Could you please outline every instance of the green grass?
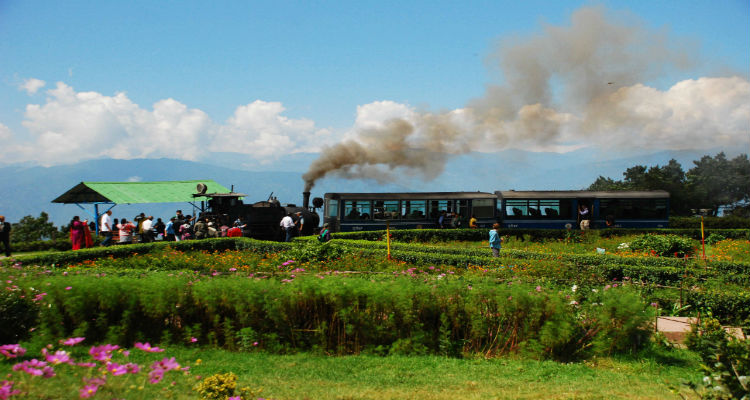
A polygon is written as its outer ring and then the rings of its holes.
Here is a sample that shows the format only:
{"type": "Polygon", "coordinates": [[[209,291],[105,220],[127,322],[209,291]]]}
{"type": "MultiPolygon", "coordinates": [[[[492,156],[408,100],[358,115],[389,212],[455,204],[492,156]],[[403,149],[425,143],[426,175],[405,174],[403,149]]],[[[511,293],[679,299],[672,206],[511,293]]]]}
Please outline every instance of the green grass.
{"type": "MultiPolygon", "coordinates": [[[[364,356],[332,357],[312,354],[274,355],[262,353],[237,353],[212,349],[171,348],[159,355],[144,354],[134,349],[130,361],[144,362],[164,356],[175,356],[182,365],[192,365],[190,376],[173,375],[156,385],[135,381],[122,385],[117,390],[107,393],[104,389],[93,398],[125,397],[129,399],[173,398],[182,399],[196,399],[198,394],[190,388],[200,379],[218,373],[232,372],[239,376],[238,387],[263,388],[263,397],[275,399],[531,399],[652,399],[677,398],[669,389],[670,384],[676,386],[686,379],[697,381],[701,376],[696,372],[697,358],[687,351],[657,352],[638,357],[593,359],[585,363],[564,364],[555,362],[507,358],[493,359],[458,359],[438,357],[364,356]]],[[[81,385],[79,376],[60,374],[39,385],[43,378],[31,378],[23,388],[31,391],[28,398],[75,398],[81,385]]],[[[2,374],[10,372],[10,363],[4,361],[0,366],[2,374]]],[[[111,382],[124,377],[110,377],[111,382]]]]}

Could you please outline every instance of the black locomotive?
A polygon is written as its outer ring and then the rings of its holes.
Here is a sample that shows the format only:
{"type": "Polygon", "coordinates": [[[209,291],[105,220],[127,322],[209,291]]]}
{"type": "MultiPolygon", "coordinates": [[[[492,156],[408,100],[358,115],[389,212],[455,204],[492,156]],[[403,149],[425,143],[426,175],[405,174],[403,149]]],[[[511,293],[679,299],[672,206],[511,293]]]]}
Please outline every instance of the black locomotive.
{"type": "Polygon", "coordinates": [[[301,207],[294,204],[283,205],[272,195],[265,201],[261,201],[251,204],[244,204],[242,198],[248,196],[245,194],[232,192],[228,193],[205,193],[205,187],[198,186],[198,193],[193,196],[202,199],[203,211],[201,215],[208,221],[213,221],[216,226],[231,226],[238,220],[244,225],[243,236],[264,240],[283,240],[284,236],[280,226],[281,219],[288,214],[296,218],[296,213],[300,213],[304,221],[300,235],[308,235],[317,234],[320,223],[320,218],[315,209],[323,206],[323,198],[313,198],[313,207],[309,207],[310,192],[303,192],[303,203],[301,207]]]}

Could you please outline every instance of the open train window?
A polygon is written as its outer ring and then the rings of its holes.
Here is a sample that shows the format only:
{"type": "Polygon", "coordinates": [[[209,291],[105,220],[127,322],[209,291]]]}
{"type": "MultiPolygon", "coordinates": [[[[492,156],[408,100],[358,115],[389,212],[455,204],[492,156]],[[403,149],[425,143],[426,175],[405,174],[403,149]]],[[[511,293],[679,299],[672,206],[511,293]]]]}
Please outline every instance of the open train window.
{"type": "Polygon", "coordinates": [[[383,201],[379,200],[373,201],[373,219],[378,220],[390,220],[399,219],[400,213],[399,200],[387,200],[383,201]]]}
{"type": "Polygon", "coordinates": [[[422,220],[426,218],[427,212],[427,202],[424,200],[414,200],[410,201],[403,201],[402,204],[402,212],[401,210],[402,219],[407,220],[422,220]]]}
{"type": "Polygon", "coordinates": [[[371,219],[372,213],[370,200],[350,200],[348,201],[344,201],[344,211],[343,220],[367,220],[371,219]]]}

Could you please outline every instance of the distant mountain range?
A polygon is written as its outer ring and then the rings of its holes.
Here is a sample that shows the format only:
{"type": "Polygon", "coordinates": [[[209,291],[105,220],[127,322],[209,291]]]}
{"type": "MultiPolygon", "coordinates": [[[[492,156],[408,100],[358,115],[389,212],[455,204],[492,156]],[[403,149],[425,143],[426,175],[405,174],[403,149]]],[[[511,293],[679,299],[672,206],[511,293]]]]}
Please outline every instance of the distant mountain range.
{"type": "MultiPolygon", "coordinates": [[[[28,163],[0,166],[0,212],[9,222],[16,222],[25,215],[37,216],[45,210],[56,225],[66,224],[74,215],[88,217],[85,211],[74,205],[51,204],[52,200],[82,181],[151,181],[212,179],[237,192],[246,193],[250,202],[265,200],[272,193],[283,203],[301,203],[303,184],[301,176],[318,154],[295,154],[281,162],[259,164],[238,153],[212,154],[206,163],[169,159],[139,159],[127,160],[101,159],[51,167],[32,166],[28,163]]],[[[568,190],[585,189],[601,175],[620,180],[625,169],[637,165],[665,165],[672,157],[678,160],[686,171],[693,166],[692,161],[706,155],[715,155],[719,151],[689,152],[665,152],[608,160],[598,154],[583,150],[565,154],[551,153],[538,153],[508,150],[496,153],[473,153],[452,158],[446,165],[445,171],[435,180],[428,182],[406,175],[398,182],[386,185],[370,181],[329,178],[321,180],[313,190],[312,197],[322,197],[325,192],[455,191],[536,190],[568,190]]],[[[193,207],[186,203],[169,204],[117,205],[113,210],[113,217],[123,216],[129,219],[141,212],[164,218],[174,215],[176,208],[190,213],[193,207]]],[[[737,155],[728,153],[729,158],[737,155]]]]}

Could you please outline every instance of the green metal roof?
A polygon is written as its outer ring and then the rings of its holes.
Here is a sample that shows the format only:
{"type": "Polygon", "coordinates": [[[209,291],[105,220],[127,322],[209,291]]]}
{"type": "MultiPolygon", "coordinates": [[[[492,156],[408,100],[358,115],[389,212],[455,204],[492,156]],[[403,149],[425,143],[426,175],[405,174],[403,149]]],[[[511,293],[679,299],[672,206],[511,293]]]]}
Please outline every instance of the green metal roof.
{"type": "Polygon", "coordinates": [[[228,193],[228,189],[212,180],[190,180],[186,181],[129,182],[82,182],[51,202],[56,203],[104,203],[127,204],[153,203],[191,202],[196,199],[192,195],[197,193],[197,185],[201,183],[207,186],[206,193],[228,193]]]}

